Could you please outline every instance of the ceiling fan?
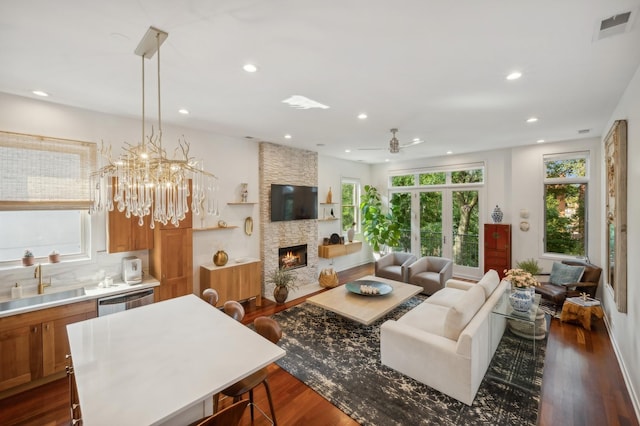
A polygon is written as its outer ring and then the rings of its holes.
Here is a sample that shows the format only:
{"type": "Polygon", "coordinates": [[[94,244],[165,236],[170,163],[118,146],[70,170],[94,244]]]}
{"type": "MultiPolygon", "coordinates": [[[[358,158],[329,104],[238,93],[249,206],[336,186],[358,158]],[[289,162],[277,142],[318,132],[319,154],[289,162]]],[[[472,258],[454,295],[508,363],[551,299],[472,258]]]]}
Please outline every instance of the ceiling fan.
{"type": "MultiPolygon", "coordinates": [[[[390,153],[395,154],[399,153],[401,149],[419,144],[425,141],[417,138],[410,143],[401,145],[399,141],[396,137],[396,133],[399,132],[397,128],[390,129],[393,138],[389,141],[389,145],[388,149],[390,153]]],[[[361,150],[377,150],[384,149],[386,148],[358,148],[361,150]]]]}

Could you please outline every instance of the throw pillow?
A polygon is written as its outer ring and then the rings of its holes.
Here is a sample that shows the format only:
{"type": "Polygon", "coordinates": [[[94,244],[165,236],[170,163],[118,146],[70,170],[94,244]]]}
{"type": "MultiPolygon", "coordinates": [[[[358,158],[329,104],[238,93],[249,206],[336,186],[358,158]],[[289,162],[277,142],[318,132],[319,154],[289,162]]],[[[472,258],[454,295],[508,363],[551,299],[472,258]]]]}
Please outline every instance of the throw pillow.
{"type": "Polygon", "coordinates": [[[552,266],[550,277],[550,283],[558,285],[570,285],[579,282],[584,272],[584,266],[578,266],[568,265],[558,262],[554,262],[552,266]]]}

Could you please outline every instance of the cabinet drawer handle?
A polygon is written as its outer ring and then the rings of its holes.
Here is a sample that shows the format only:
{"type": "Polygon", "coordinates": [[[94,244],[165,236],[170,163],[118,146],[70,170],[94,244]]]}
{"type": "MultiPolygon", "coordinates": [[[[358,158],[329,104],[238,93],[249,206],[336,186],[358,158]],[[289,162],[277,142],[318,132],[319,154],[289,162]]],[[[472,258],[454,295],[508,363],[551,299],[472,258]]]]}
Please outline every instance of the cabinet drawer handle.
{"type": "Polygon", "coordinates": [[[45,325],[45,330],[48,331],[49,329],[49,324],[45,325]]]}
{"type": "Polygon", "coordinates": [[[34,333],[36,333],[38,330],[37,326],[36,328],[35,326],[32,331],[34,333]]]}

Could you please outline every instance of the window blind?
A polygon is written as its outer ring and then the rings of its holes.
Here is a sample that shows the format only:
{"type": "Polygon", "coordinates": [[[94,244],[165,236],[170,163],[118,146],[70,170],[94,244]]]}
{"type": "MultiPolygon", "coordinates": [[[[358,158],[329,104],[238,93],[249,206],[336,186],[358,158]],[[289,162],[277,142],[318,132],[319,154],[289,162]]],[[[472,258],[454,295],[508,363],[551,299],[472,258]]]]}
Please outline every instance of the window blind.
{"type": "Polygon", "coordinates": [[[96,144],[93,143],[8,132],[0,132],[0,210],[41,210],[64,209],[83,209],[90,207],[90,173],[96,168],[96,144]]]}

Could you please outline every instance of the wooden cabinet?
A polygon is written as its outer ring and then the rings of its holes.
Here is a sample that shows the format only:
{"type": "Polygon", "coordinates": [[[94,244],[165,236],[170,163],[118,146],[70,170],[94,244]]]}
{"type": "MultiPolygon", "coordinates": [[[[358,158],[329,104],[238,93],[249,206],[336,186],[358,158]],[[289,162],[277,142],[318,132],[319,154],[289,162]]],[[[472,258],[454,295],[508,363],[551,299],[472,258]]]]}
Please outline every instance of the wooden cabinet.
{"type": "Polygon", "coordinates": [[[319,257],[324,258],[332,258],[346,255],[354,253],[360,251],[362,246],[362,242],[358,241],[354,241],[350,243],[329,245],[320,245],[318,248],[318,253],[319,257]]]}
{"type": "Polygon", "coordinates": [[[156,302],[193,293],[193,257],[192,228],[183,228],[161,229],[156,226],[154,238],[155,242],[154,247],[150,252],[150,274],[161,282],[155,293],[156,302]]]}
{"type": "Polygon", "coordinates": [[[65,372],[66,360],[66,355],[70,353],[65,325],[95,317],[97,313],[96,300],[90,300],[62,306],[0,318],[0,392],[21,385],[25,385],[56,374],[65,372]]]}
{"type": "Polygon", "coordinates": [[[212,264],[202,265],[200,268],[200,295],[207,288],[213,288],[218,292],[219,298],[217,306],[222,306],[226,300],[244,300],[256,297],[256,306],[262,306],[261,284],[262,280],[261,271],[261,261],[257,259],[238,264],[229,264],[219,267],[212,264]]]}
{"type": "Polygon", "coordinates": [[[132,251],[138,250],[151,249],[154,244],[154,235],[153,230],[149,227],[150,216],[144,217],[144,225],[140,226],[138,217],[132,216],[128,219],[124,212],[119,212],[116,208],[112,211],[108,212],[108,249],[109,253],[132,251]]]}
{"type": "Polygon", "coordinates": [[[491,269],[496,270],[502,279],[504,276],[504,269],[511,269],[511,225],[507,224],[484,224],[484,273],[491,269]]]}

